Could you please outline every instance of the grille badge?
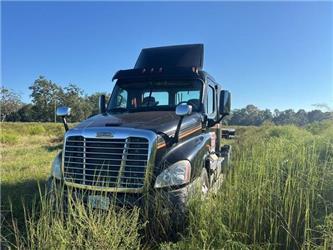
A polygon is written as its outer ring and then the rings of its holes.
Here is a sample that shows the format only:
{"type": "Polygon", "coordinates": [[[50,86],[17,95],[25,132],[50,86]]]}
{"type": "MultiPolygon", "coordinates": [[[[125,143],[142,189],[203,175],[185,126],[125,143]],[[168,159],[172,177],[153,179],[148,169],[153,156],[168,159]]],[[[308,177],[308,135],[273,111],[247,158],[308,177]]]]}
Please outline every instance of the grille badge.
{"type": "Polygon", "coordinates": [[[114,135],[110,132],[105,132],[107,131],[103,132],[98,132],[96,133],[96,137],[107,137],[112,138],[113,136],[114,135]]]}

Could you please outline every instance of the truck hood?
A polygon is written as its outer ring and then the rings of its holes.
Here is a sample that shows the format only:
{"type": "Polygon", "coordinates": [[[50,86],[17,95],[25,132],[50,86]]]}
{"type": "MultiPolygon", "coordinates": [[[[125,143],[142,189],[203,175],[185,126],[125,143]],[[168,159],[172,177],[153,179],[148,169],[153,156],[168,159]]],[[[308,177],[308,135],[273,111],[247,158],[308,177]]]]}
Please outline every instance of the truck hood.
{"type": "MultiPolygon", "coordinates": [[[[112,114],[101,115],[101,114],[91,117],[77,125],[76,128],[82,129],[86,128],[99,127],[125,127],[130,128],[145,129],[169,135],[173,135],[176,129],[179,119],[179,118],[174,111],[151,111],[147,112],[141,112],[112,114]]],[[[184,118],[182,125],[182,130],[201,124],[201,115],[198,113],[193,113],[193,114],[184,118]]]]}

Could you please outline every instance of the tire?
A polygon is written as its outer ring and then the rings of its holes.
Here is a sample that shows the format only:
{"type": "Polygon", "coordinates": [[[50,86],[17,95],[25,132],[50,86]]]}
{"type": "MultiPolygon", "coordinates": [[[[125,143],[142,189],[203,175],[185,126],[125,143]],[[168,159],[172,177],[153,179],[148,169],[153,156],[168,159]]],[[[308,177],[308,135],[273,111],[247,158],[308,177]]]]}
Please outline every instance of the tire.
{"type": "Polygon", "coordinates": [[[50,177],[47,181],[46,188],[47,192],[46,193],[46,199],[49,204],[53,210],[55,210],[56,204],[56,186],[52,177],[50,177]]]}
{"type": "Polygon", "coordinates": [[[57,182],[54,178],[50,177],[47,181],[46,187],[47,189],[46,196],[46,200],[50,207],[53,211],[59,211],[60,207],[63,207],[64,201],[62,194],[63,194],[62,184],[58,181],[57,182]]]}

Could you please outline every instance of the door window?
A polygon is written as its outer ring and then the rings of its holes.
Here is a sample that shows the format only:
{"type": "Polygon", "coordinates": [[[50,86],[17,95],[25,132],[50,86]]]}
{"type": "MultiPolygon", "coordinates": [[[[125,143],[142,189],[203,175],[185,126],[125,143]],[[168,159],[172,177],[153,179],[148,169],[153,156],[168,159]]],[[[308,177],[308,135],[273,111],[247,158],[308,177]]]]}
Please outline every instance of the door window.
{"type": "Polygon", "coordinates": [[[213,88],[214,87],[208,86],[206,102],[206,111],[208,115],[213,114],[215,110],[214,91],[215,92],[213,88]]]}

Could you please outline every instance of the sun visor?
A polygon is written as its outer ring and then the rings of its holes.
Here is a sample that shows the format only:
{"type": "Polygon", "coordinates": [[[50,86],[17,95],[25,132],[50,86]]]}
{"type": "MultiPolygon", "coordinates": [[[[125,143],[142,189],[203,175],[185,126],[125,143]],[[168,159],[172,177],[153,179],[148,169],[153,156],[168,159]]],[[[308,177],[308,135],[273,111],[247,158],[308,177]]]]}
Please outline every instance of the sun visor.
{"type": "Polygon", "coordinates": [[[192,44],[188,45],[182,45],[161,47],[151,48],[142,49],[134,68],[137,69],[141,68],[145,68],[149,69],[152,68],[177,67],[193,67],[197,68],[201,70],[203,68],[204,48],[203,44],[192,44]]]}

